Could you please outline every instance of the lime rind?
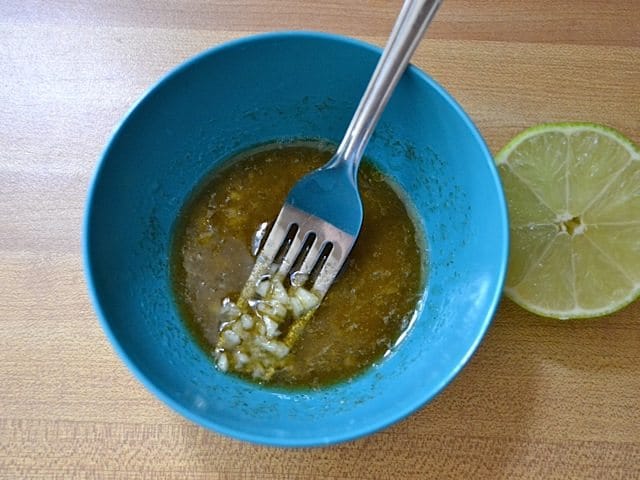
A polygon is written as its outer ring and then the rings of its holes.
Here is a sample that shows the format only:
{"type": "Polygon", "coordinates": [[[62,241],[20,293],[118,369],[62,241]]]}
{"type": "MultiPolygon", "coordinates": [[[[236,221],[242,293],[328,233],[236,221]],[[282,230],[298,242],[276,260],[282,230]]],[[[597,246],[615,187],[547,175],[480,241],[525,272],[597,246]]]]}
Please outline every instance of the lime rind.
{"type": "Polygon", "coordinates": [[[555,132],[562,131],[566,133],[573,133],[579,131],[589,130],[609,136],[627,147],[632,156],[636,160],[640,160],[640,146],[637,145],[618,131],[608,126],[589,122],[558,122],[556,123],[542,123],[526,129],[520,132],[505,145],[495,157],[495,163],[498,165],[504,163],[514,149],[524,140],[533,136],[548,132],[555,132]]]}
{"type": "MultiPolygon", "coordinates": [[[[574,247],[567,232],[559,230],[553,240],[547,235],[548,249],[537,240],[531,239],[535,245],[527,252],[525,239],[517,252],[511,251],[519,257],[526,253],[532,258],[510,258],[509,276],[504,289],[506,295],[525,309],[538,315],[560,319],[594,318],[612,313],[630,304],[640,296],[640,272],[628,271],[630,260],[637,260],[636,253],[640,253],[640,240],[633,240],[623,229],[633,229],[640,219],[628,219],[610,224],[612,228],[617,224],[628,245],[625,251],[615,252],[615,241],[608,242],[599,238],[592,239],[585,237],[580,248],[590,253],[580,258],[580,252],[574,252],[574,247]],[[584,275],[590,268],[606,270],[606,278],[615,278],[614,285],[598,284],[592,279],[576,281],[576,274],[584,275]],[[598,289],[608,295],[606,304],[600,305],[592,301],[593,290],[598,289]],[[550,283],[556,292],[546,291],[550,283]],[[531,275],[526,284],[522,283],[527,275],[531,275]]],[[[635,198],[636,169],[640,171],[640,148],[621,133],[610,127],[587,122],[561,122],[540,124],[520,132],[496,155],[495,162],[502,175],[517,177],[518,173],[510,163],[512,154],[526,142],[540,135],[563,133],[569,138],[578,134],[593,133],[610,139],[628,153],[628,161],[623,167],[607,165],[609,169],[618,172],[627,189],[632,189],[635,198]]],[[[565,212],[560,210],[557,197],[552,209],[556,214],[556,223],[545,221],[535,224],[525,218],[535,216],[535,210],[547,210],[550,202],[535,189],[540,185],[544,186],[545,178],[539,176],[539,172],[532,172],[533,179],[519,178],[516,187],[512,178],[503,182],[508,200],[518,194],[520,199],[509,207],[512,211],[516,202],[519,212],[509,212],[525,222],[511,224],[513,238],[514,229],[536,228],[543,225],[552,226],[571,219],[568,197],[565,212]],[[526,197],[537,198],[538,203],[530,202],[534,212],[523,212],[526,197]]],[[[617,208],[618,213],[624,210],[626,204],[600,205],[597,198],[593,202],[583,203],[589,208],[594,204],[604,211],[605,218],[609,218],[611,208],[617,208]]],[[[591,188],[600,191],[597,197],[606,196],[609,185],[596,185],[591,188]]],[[[616,183],[611,189],[616,191],[620,188],[616,183]]],[[[588,228],[599,228],[594,224],[588,228]]],[[[544,217],[549,217],[549,213],[545,212],[544,217]]],[[[570,171],[567,165],[567,178],[570,171]]],[[[589,198],[588,191],[584,198],[589,198]]]]}
{"type": "Polygon", "coordinates": [[[530,303],[530,301],[523,299],[518,293],[507,287],[504,291],[507,297],[524,309],[539,316],[561,320],[594,319],[614,313],[626,307],[638,299],[638,292],[631,294],[613,306],[605,307],[599,309],[587,310],[580,308],[576,308],[570,309],[560,312],[548,309],[541,308],[530,303]]]}

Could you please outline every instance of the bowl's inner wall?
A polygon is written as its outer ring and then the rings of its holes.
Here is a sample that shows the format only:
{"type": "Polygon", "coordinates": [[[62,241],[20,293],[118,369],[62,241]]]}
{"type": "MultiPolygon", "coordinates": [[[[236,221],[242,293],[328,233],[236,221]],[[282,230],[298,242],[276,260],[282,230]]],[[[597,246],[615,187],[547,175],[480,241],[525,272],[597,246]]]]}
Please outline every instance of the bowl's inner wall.
{"type": "Polygon", "coordinates": [[[321,138],[339,142],[378,58],[378,52],[355,43],[314,36],[283,36],[236,44],[200,57],[178,70],[151,92],[129,116],[108,148],[94,187],[87,232],[88,260],[98,301],[108,328],[128,362],[156,392],[185,414],[209,426],[250,439],[283,438],[283,443],[322,443],[350,433],[364,433],[410,412],[439,391],[466,360],[488,323],[499,289],[506,248],[504,206],[489,154],[474,129],[432,82],[412,68],[402,79],[365,154],[402,185],[426,226],[429,249],[429,275],[423,313],[399,348],[391,356],[354,381],[318,392],[286,392],[261,389],[218,372],[190,338],[175,310],[169,282],[169,252],[173,224],[188,195],[215,166],[231,154],[273,139],[321,138]]]}

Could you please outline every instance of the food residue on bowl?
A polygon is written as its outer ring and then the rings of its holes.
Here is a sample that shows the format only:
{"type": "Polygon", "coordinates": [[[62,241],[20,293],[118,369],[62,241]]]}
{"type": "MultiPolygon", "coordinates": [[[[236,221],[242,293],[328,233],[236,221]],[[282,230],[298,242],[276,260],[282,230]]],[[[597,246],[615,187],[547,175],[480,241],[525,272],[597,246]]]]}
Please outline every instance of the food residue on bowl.
{"type": "Polygon", "coordinates": [[[360,168],[359,181],[364,210],[363,228],[344,268],[320,306],[318,297],[294,279],[265,276],[255,287],[252,298],[243,298],[240,294],[251,271],[260,240],[280,209],[289,190],[301,176],[325,163],[332,155],[332,147],[322,142],[289,143],[276,143],[262,146],[230,158],[206,180],[183,209],[175,230],[172,257],[172,279],[174,290],[183,318],[200,345],[209,353],[219,368],[262,383],[294,387],[316,387],[347,379],[361,372],[390,351],[418,313],[426,276],[426,247],[422,230],[396,185],[366,160],[360,168]]]}

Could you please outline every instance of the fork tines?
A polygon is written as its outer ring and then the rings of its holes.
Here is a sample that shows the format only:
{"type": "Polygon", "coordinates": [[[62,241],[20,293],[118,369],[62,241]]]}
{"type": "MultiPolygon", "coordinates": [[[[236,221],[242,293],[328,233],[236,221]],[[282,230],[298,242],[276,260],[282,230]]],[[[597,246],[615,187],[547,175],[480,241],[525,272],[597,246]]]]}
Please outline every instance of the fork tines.
{"type": "MultiPolygon", "coordinates": [[[[254,287],[260,279],[266,275],[272,275],[283,280],[288,280],[294,286],[310,285],[310,290],[322,299],[340,270],[357,237],[347,233],[322,219],[299,209],[286,202],[271,229],[259,254],[245,289],[254,287]]],[[[248,298],[253,293],[244,291],[242,296],[248,298]]]]}

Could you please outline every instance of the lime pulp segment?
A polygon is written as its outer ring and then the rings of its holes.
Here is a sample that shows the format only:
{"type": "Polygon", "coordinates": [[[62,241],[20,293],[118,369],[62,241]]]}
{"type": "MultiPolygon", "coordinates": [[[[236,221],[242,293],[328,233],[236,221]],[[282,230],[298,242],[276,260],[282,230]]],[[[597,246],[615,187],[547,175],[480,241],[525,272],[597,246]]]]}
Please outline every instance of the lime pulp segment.
{"type": "Polygon", "coordinates": [[[495,158],[504,186],[509,208],[511,225],[511,251],[505,293],[523,307],[540,315],[563,319],[600,316],[614,311],[634,300],[640,294],[640,149],[618,132],[605,126],[583,123],[545,124],[526,130],[514,138],[495,158]]]}

